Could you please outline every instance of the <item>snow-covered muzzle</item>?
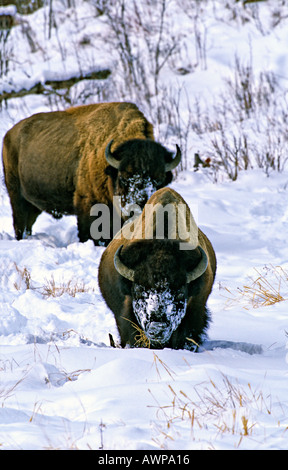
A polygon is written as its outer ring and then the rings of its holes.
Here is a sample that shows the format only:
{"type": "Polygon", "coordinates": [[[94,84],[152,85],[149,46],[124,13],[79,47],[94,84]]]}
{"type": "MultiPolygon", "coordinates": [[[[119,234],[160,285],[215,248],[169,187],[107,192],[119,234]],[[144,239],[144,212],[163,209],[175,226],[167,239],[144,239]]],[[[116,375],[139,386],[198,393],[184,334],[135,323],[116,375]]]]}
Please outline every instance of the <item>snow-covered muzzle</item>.
{"type": "Polygon", "coordinates": [[[122,186],[126,193],[120,196],[121,207],[120,208],[122,216],[126,217],[130,216],[133,210],[134,215],[139,215],[147,201],[157,189],[155,182],[149,177],[144,177],[139,175],[135,175],[124,182],[122,180],[122,186]]]}
{"type": "Polygon", "coordinates": [[[187,302],[184,292],[172,292],[170,287],[167,282],[161,281],[152,289],[147,292],[143,286],[137,284],[133,284],[132,291],[132,302],[135,315],[139,323],[146,335],[153,345],[165,346],[168,342],[172,334],[180,324],[185,315],[187,302]]]}

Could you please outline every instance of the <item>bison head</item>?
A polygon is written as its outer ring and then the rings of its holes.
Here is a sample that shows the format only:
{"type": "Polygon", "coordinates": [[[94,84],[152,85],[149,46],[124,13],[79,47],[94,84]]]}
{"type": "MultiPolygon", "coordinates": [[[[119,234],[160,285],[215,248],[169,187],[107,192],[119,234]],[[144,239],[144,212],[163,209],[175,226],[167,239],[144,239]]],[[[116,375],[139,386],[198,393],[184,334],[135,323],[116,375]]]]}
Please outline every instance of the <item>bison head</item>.
{"type": "Polygon", "coordinates": [[[181,162],[181,152],[178,146],[175,157],[161,145],[153,140],[145,139],[133,139],[125,142],[116,148],[112,154],[111,148],[113,141],[108,144],[105,152],[106,160],[109,165],[106,169],[106,173],[111,177],[113,186],[114,196],[120,196],[121,200],[121,210],[124,217],[129,215],[131,205],[136,204],[142,209],[148,200],[155,191],[168,185],[172,180],[172,170],[181,162]]]}
{"type": "Polygon", "coordinates": [[[177,329],[185,315],[187,302],[190,297],[198,293],[202,282],[200,278],[206,270],[208,263],[206,252],[199,246],[195,249],[179,250],[179,242],[166,240],[146,240],[128,244],[122,251],[122,245],[117,251],[114,258],[115,268],[121,276],[121,287],[123,294],[131,296],[133,309],[136,319],[150,341],[151,346],[157,348],[167,345],[173,332],[177,329]]]}

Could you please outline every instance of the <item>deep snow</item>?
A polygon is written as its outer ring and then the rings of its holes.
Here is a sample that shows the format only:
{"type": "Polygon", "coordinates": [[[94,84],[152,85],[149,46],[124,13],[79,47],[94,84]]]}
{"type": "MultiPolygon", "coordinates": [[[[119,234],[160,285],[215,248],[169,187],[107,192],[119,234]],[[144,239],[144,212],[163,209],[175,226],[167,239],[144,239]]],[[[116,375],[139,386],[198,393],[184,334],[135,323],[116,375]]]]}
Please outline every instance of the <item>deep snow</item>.
{"type": "MultiPolygon", "coordinates": [[[[288,171],[272,172],[268,178],[261,169],[242,171],[235,182],[223,178],[215,185],[204,170],[194,172],[191,150],[191,170],[181,171],[171,186],[180,193],[191,207],[197,207],[199,226],[210,239],[216,251],[218,265],[216,281],[208,303],[213,319],[208,332],[208,338],[199,354],[186,351],[110,348],[108,334],[118,337],[113,316],[102,299],[97,282],[98,265],[104,248],[94,246],[92,240],[82,244],[78,243],[75,217],[66,217],[56,221],[46,214],[40,216],[34,226],[32,238],[18,242],[14,237],[10,205],[4,183],[1,187],[0,230],[0,402],[0,445],[2,449],[103,449],[107,450],[206,449],[286,449],[288,432],[287,368],[288,268],[288,249],[287,245],[288,213],[287,201],[288,171]],[[282,295],[284,301],[255,307],[257,299],[248,294],[242,295],[245,286],[251,286],[260,275],[282,295]],[[68,286],[84,288],[73,296],[66,292],[56,297],[46,295],[48,288],[68,286]]],[[[196,93],[216,92],[223,74],[229,75],[235,50],[244,52],[253,42],[255,69],[268,67],[285,78],[287,58],[287,20],[270,34],[262,35],[248,23],[247,30],[238,25],[233,28],[222,21],[220,12],[207,17],[206,25],[211,27],[207,57],[207,70],[197,70],[185,76],[186,85],[196,93]],[[222,50],[213,40],[219,35],[223,38],[222,50]]],[[[43,97],[31,97],[24,100],[12,100],[1,110],[0,137],[18,120],[37,111],[50,110],[43,97]]],[[[90,31],[94,23],[101,47],[106,27],[101,19],[86,21],[85,28],[90,31]]],[[[88,2],[79,2],[77,28],[82,17],[87,19],[88,2]]],[[[63,24],[73,29],[73,16],[63,14],[63,24]]],[[[67,70],[73,62],[73,55],[67,45],[67,70]]],[[[42,66],[30,59],[30,71],[42,66]]],[[[36,24],[41,24],[41,11],[34,14],[36,24]]]]}

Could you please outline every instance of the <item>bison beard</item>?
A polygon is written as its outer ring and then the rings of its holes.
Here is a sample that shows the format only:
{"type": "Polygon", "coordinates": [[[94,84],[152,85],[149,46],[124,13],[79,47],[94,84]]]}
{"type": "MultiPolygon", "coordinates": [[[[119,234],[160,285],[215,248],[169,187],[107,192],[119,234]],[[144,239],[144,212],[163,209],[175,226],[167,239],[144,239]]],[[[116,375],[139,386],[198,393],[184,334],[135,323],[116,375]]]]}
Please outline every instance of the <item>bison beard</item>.
{"type": "Polygon", "coordinates": [[[163,347],[167,344],[170,339],[172,334],[180,324],[185,315],[187,300],[184,295],[180,298],[179,294],[175,294],[171,290],[168,282],[164,280],[156,284],[154,289],[147,290],[142,286],[134,284],[132,295],[133,299],[132,304],[135,315],[138,321],[150,342],[151,346],[156,348],[163,347]]]}

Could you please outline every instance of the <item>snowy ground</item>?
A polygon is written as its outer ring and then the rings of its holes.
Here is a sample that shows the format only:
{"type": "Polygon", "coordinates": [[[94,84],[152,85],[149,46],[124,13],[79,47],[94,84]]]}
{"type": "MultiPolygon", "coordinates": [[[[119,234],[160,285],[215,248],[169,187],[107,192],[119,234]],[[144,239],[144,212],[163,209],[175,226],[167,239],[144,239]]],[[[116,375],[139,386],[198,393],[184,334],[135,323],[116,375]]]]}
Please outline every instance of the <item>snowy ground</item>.
{"type": "MultiPolygon", "coordinates": [[[[216,251],[218,266],[216,281],[209,302],[213,321],[208,332],[209,337],[199,354],[186,351],[110,348],[108,334],[117,335],[114,319],[101,297],[97,282],[97,269],[104,248],[94,247],[92,240],[83,244],[78,243],[75,217],[66,217],[56,221],[46,214],[39,216],[30,239],[17,242],[14,238],[9,200],[3,184],[1,188],[0,227],[0,448],[5,449],[78,449],[135,450],[244,449],[286,449],[288,436],[287,359],[288,301],[288,208],[287,203],[288,171],[272,172],[268,178],[261,169],[242,171],[235,182],[223,179],[215,185],[204,171],[187,170],[179,174],[171,186],[181,194],[191,207],[197,205],[199,226],[210,239],[216,251]],[[258,295],[260,282],[266,293],[264,300],[258,295]],[[272,294],[278,297],[279,302],[271,303],[272,294]]],[[[20,106],[17,100],[0,113],[1,138],[11,125],[26,114],[45,109],[45,100],[37,97],[28,99],[20,106]]],[[[263,51],[278,45],[278,55],[270,62],[269,50],[264,59],[279,73],[284,71],[287,60],[286,45],[279,47],[286,34],[283,27],[270,37],[262,36],[263,51]]],[[[210,52],[214,64],[212,68],[191,75],[193,83],[205,92],[215,73],[221,74],[230,61],[218,56],[216,45],[210,52]]],[[[240,34],[238,29],[229,28],[219,21],[214,28],[224,35],[227,49],[230,40],[237,46],[240,34]]],[[[261,37],[257,31],[256,42],[259,47],[261,37]]]]}

